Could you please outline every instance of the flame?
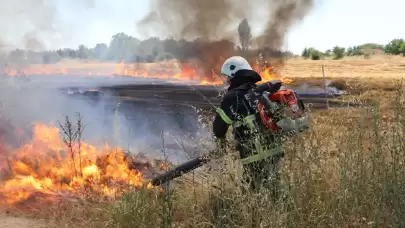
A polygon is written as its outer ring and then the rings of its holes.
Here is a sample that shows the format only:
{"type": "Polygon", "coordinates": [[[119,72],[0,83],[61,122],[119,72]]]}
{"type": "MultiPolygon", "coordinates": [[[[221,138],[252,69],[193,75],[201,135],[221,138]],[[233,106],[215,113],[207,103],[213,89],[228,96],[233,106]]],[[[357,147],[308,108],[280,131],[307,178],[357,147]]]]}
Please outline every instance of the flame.
{"type": "MultiPolygon", "coordinates": [[[[223,82],[219,76],[208,76],[200,75],[197,71],[198,67],[190,64],[184,64],[180,67],[174,63],[153,63],[139,64],[135,66],[124,62],[121,62],[117,64],[105,63],[83,63],[69,67],[65,65],[53,65],[33,64],[29,65],[23,69],[14,69],[10,66],[3,68],[3,74],[10,76],[14,76],[57,75],[66,75],[88,77],[100,76],[105,77],[112,77],[123,76],[141,78],[148,78],[170,80],[175,80],[179,83],[192,83],[189,81],[195,81],[200,85],[222,85],[223,82]]],[[[287,84],[291,83],[294,80],[278,76],[276,72],[268,65],[262,70],[256,70],[262,77],[262,83],[274,79],[278,79],[287,84]]]]}
{"type": "Polygon", "coordinates": [[[70,68],[65,65],[53,65],[31,64],[22,69],[15,69],[10,66],[4,67],[2,74],[9,76],[32,76],[39,75],[43,76],[47,75],[51,76],[58,75],[65,75],[87,77],[92,77],[97,76],[114,78],[112,77],[123,76],[141,78],[148,78],[170,80],[175,80],[180,83],[183,81],[189,83],[191,81],[195,81],[199,82],[203,85],[218,85],[222,84],[221,78],[215,78],[205,77],[198,74],[195,67],[183,65],[180,71],[178,65],[167,63],[159,63],[139,64],[136,66],[122,62],[118,63],[119,64],[103,63],[89,64],[83,63],[76,66],[71,66],[70,68]]]}
{"type": "MultiPolygon", "coordinates": [[[[26,200],[35,194],[40,193],[55,195],[66,192],[79,196],[91,194],[92,196],[111,197],[119,196],[124,189],[144,187],[143,173],[135,169],[131,169],[124,153],[118,148],[110,148],[106,145],[98,148],[84,142],[80,142],[80,151],[78,143],[70,147],[61,139],[59,128],[39,123],[35,123],[33,129],[33,137],[30,143],[24,145],[9,154],[3,163],[3,172],[6,166],[8,171],[4,176],[3,180],[0,179],[0,204],[14,204],[26,200]]],[[[150,182],[146,187],[151,188],[150,182]]]]}
{"type": "Polygon", "coordinates": [[[289,84],[293,82],[293,80],[288,78],[282,77],[277,75],[275,71],[270,66],[266,66],[263,71],[259,71],[260,76],[261,74],[262,80],[260,83],[263,83],[272,80],[279,80],[283,83],[285,84],[289,84]]]}

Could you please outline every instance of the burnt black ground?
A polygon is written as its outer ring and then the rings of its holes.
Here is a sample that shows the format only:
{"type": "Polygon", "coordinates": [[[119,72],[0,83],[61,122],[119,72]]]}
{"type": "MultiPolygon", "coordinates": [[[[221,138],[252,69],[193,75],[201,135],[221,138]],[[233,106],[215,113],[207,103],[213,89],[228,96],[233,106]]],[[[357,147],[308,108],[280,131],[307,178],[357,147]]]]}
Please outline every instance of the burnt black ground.
{"type": "MultiPolygon", "coordinates": [[[[150,125],[150,129],[155,129],[156,133],[163,129],[170,129],[174,131],[196,132],[197,129],[195,109],[200,109],[213,114],[215,113],[215,106],[219,106],[221,98],[219,95],[220,92],[217,87],[212,86],[169,84],[140,84],[136,85],[102,86],[91,92],[83,92],[72,95],[80,99],[92,100],[92,102],[106,99],[110,100],[110,109],[113,110],[119,102],[119,111],[125,115],[127,119],[135,121],[139,120],[139,124],[145,124],[150,125]],[[149,119],[145,122],[145,116],[149,119]]],[[[310,93],[298,92],[299,95],[309,107],[311,109],[323,109],[327,108],[326,95],[321,93],[310,93]]],[[[340,94],[328,94],[329,99],[334,97],[334,101],[328,101],[330,107],[354,106],[351,103],[335,101],[339,99],[340,94]]],[[[68,88],[71,90],[85,90],[89,88],[79,88],[68,88]]]]}
{"type": "MultiPolygon", "coordinates": [[[[124,102],[130,102],[144,104],[163,106],[185,106],[192,105],[198,108],[211,109],[220,104],[221,97],[219,88],[214,86],[191,85],[169,84],[140,84],[138,85],[101,86],[97,88],[97,91],[110,95],[124,102]]],[[[328,99],[341,97],[341,94],[328,94],[316,92],[303,92],[297,91],[300,97],[308,104],[313,104],[315,109],[319,109],[326,108],[326,96],[328,99]]],[[[329,101],[329,105],[333,107],[338,107],[344,105],[355,105],[346,103],[333,101],[329,101]]],[[[71,87],[63,89],[78,90],[82,90],[86,91],[89,88],[71,87]]],[[[97,96],[96,93],[88,93],[87,97],[91,97],[92,94],[97,96]]],[[[82,95],[86,96],[83,92],[82,95]]]]}

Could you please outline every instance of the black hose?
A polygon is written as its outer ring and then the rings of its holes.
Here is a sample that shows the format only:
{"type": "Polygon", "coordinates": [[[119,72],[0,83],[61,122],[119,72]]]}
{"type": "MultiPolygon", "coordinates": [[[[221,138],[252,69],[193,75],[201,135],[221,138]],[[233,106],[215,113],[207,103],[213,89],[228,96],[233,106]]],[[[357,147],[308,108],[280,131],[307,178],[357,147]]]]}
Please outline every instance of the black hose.
{"type": "Polygon", "coordinates": [[[162,185],[166,182],[183,175],[183,174],[191,171],[209,162],[211,160],[206,157],[198,157],[179,165],[172,169],[152,179],[151,184],[154,186],[162,185]]]}

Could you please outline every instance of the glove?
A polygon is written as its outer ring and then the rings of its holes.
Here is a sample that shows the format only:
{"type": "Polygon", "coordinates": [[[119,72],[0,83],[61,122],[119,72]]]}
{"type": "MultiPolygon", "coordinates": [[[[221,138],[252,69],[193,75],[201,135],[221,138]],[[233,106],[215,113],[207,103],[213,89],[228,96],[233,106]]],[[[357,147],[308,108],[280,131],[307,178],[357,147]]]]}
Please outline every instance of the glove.
{"type": "Polygon", "coordinates": [[[309,129],[309,124],[308,119],[305,115],[304,117],[301,117],[296,120],[296,124],[298,129],[298,131],[302,132],[303,131],[309,129]]]}
{"type": "Polygon", "coordinates": [[[287,117],[280,120],[276,123],[277,126],[282,129],[282,131],[286,133],[297,130],[297,125],[295,121],[289,117],[287,117]]]}
{"type": "Polygon", "coordinates": [[[276,123],[277,126],[281,128],[283,132],[288,133],[294,131],[298,131],[300,132],[308,129],[309,127],[309,125],[307,117],[304,116],[294,120],[289,117],[284,118],[276,123]]]}

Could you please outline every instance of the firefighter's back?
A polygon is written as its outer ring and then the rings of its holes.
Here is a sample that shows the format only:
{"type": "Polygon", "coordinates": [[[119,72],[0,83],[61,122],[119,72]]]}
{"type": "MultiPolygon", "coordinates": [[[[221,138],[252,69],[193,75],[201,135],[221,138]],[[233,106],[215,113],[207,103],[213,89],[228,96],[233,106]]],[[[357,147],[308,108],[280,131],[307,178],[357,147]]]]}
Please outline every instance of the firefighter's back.
{"type": "Polygon", "coordinates": [[[223,105],[227,107],[231,110],[231,118],[233,122],[233,135],[235,140],[237,144],[236,147],[240,153],[240,157],[244,158],[252,154],[252,151],[247,149],[251,143],[254,136],[254,132],[252,130],[246,122],[249,117],[256,118],[257,114],[256,110],[251,102],[249,95],[249,90],[253,89],[256,86],[253,84],[244,84],[234,89],[225,94],[223,101],[223,105]]]}

